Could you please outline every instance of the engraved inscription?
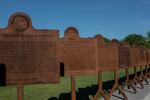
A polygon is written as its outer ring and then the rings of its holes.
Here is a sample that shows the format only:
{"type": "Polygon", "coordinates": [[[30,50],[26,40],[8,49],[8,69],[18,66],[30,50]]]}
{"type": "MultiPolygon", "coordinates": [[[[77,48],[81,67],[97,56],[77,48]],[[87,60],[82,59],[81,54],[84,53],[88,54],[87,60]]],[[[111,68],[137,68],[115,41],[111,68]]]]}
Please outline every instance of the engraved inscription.
{"type": "Polygon", "coordinates": [[[16,13],[11,16],[9,20],[8,27],[2,29],[1,27],[0,32],[0,64],[4,64],[6,67],[6,84],[9,85],[15,85],[20,84],[18,85],[27,84],[36,84],[59,82],[59,73],[58,56],[57,58],[58,54],[57,55],[58,49],[57,42],[59,38],[58,30],[51,30],[35,29],[32,27],[32,23],[30,17],[27,15],[23,13],[16,13]]]}

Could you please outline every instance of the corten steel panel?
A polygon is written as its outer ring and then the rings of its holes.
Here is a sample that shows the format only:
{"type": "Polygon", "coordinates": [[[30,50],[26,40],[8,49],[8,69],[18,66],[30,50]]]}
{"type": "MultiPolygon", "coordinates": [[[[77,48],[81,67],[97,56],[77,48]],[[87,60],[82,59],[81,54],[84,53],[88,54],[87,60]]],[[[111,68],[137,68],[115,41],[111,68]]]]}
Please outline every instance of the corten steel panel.
{"type": "Polygon", "coordinates": [[[126,68],[130,66],[130,60],[129,47],[128,43],[119,43],[119,41],[115,39],[114,39],[110,42],[115,43],[118,45],[118,59],[119,65],[118,63],[119,68],[126,68]]]}
{"type": "Polygon", "coordinates": [[[59,82],[59,73],[58,52],[57,54],[58,46],[57,42],[59,38],[59,35],[58,30],[42,30],[34,29],[32,26],[31,20],[29,16],[23,13],[15,13],[10,17],[8,26],[4,29],[0,29],[0,64],[5,64],[6,68],[6,81],[7,85],[12,84],[31,84],[44,83],[59,82]]]}
{"type": "Polygon", "coordinates": [[[59,44],[59,50],[60,60],[59,62],[64,64],[65,74],[66,76],[77,75],[94,74],[96,73],[96,39],[94,38],[80,38],[79,33],[77,29],[73,27],[68,27],[70,28],[67,28],[64,34],[64,38],[60,39],[59,44]]]}
{"type": "Polygon", "coordinates": [[[98,57],[97,61],[98,65],[96,66],[98,66],[97,70],[99,71],[103,71],[118,70],[119,68],[119,62],[118,57],[119,59],[118,52],[118,44],[114,42],[110,43],[104,43],[104,40],[102,36],[98,36],[96,37],[98,40],[97,50],[98,54],[97,52],[98,57]]]}
{"type": "Polygon", "coordinates": [[[146,64],[146,48],[145,48],[141,46],[139,46],[139,50],[140,62],[140,66],[145,66],[146,64]]]}
{"type": "Polygon", "coordinates": [[[149,60],[149,65],[150,63],[150,47],[148,50],[149,60]]]}
{"type": "Polygon", "coordinates": [[[146,48],[146,63],[147,65],[150,64],[150,49],[148,48],[146,48]]]}
{"type": "Polygon", "coordinates": [[[126,68],[130,67],[130,56],[129,49],[129,45],[125,44],[121,44],[123,45],[118,45],[118,47],[119,51],[118,49],[119,57],[119,67],[122,68],[126,68]]]}
{"type": "Polygon", "coordinates": [[[140,65],[140,61],[139,48],[138,46],[131,46],[130,49],[130,66],[133,67],[139,67],[140,65]]]}

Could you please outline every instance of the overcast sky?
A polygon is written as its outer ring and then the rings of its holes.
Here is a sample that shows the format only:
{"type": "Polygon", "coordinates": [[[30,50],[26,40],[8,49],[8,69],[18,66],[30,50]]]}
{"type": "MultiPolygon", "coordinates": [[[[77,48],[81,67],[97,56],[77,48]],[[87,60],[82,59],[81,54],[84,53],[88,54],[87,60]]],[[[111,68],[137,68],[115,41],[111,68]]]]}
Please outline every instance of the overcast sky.
{"type": "Polygon", "coordinates": [[[53,29],[59,29],[60,31],[60,36],[63,36],[63,32],[68,26],[72,26],[76,27],[79,31],[81,37],[89,37],[93,36],[98,33],[99,33],[108,38],[114,38],[121,39],[125,37],[127,35],[131,33],[137,33],[145,36],[148,31],[150,31],[150,0],[0,0],[0,27],[6,27],[8,23],[8,19],[10,15],[16,12],[25,12],[31,17],[33,25],[36,28],[53,29]]]}

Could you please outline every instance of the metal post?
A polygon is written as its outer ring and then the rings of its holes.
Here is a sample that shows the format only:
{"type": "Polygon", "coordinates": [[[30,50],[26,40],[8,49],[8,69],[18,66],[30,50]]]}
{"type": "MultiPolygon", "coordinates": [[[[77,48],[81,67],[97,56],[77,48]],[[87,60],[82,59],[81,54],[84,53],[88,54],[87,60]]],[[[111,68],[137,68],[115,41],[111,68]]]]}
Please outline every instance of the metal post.
{"type": "Polygon", "coordinates": [[[140,77],[139,77],[141,82],[143,82],[143,69],[141,65],[140,68],[140,77]]]}
{"type": "Polygon", "coordinates": [[[127,67],[126,70],[126,80],[129,80],[129,71],[127,67]]]}
{"type": "Polygon", "coordinates": [[[76,85],[75,76],[71,76],[71,100],[76,100],[76,85]]]}
{"type": "Polygon", "coordinates": [[[137,76],[137,69],[138,68],[134,67],[134,72],[136,78],[137,76]]]}
{"type": "Polygon", "coordinates": [[[118,71],[115,71],[114,73],[115,83],[118,83],[118,71]]]}
{"type": "Polygon", "coordinates": [[[141,65],[140,67],[141,75],[143,75],[143,69],[141,65]]]}
{"type": "Polygon", "coordinates": [[[17,100],[23,100],[24,96],[24,86],[22,85],[17,85],[17,100]]]}
{"type": "Polygon", "coordinates": [[[147,64],[145,67],[145,72],[143,76],[144,79],[147,85],[149,84],[148,79],[148,75],[147,64]]]}
{"type": "Polygon", "coordinates": [[[147,78],[148,71],[147,64],[145,67],[145,74],[147,78]]]}
{"type": "Polygon", "coordinates": [[[106,95],[103,89],[102,88],[102,72],[99,71],[98,74],[98,89],[93,99],[94,100],[98,100],[98,98],[100,95],[104,97],[104,100],[108,100],[106,95]]]}
{"type": "Polygon", "coordinates": [[[102,89],[102,72],[99,72],[98,75],[98,85],[99,89],[102,89]]]}

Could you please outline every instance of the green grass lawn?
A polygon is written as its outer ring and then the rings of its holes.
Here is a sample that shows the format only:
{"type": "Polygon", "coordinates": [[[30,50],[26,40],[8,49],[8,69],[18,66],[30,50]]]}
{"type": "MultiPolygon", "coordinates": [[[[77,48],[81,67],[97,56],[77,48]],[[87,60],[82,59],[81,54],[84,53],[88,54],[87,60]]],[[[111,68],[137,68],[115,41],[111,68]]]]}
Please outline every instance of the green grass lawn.
{"type": "MultiPolygon", "coordinates": [[[[26,85],[24,88],[24,99],[27,100],[47,100],[52,97],[60,97],[58,96],[62,93],[69,93],[71,89],[70,84],[70,78],[68,77],[62,77],[61,80],[62,81],[58,84],[46,84],[30,85],[26,85]]],[[[95,75],[91,76],[80,76],[76,77],[76,88],[78,92],[78,88],[86,88],[87,86],[96,85],[97,85],[97,76],[93,76],[95,75]]],[[[4,87],[0,87],[0,100],[16,100],[16,87],[14,86],[8,86],[4,87]]],[[[102,74],[103,76],[103,81],[112,80],[113,78],[113,73],[109,72],[106,72],[102,74]]],[[[124,70],[120,70],[119,73],[120,77],[125,75],[125,74],[124,70]]],[[[133,71],[133,69],[131,69],[130,72],[131,74],[133,71]]]]}

